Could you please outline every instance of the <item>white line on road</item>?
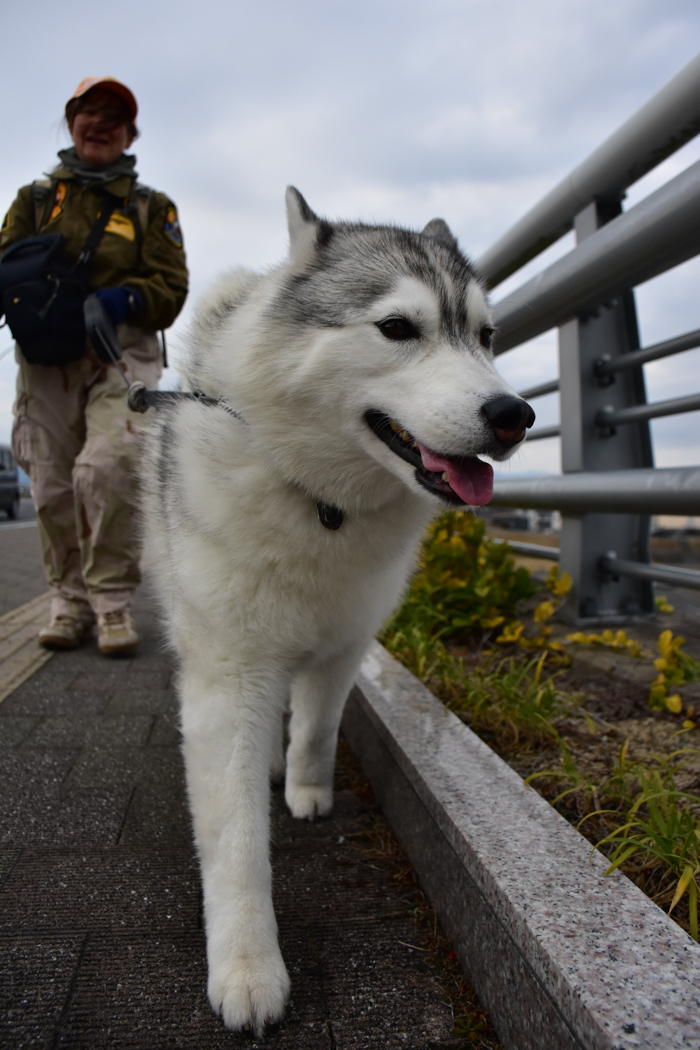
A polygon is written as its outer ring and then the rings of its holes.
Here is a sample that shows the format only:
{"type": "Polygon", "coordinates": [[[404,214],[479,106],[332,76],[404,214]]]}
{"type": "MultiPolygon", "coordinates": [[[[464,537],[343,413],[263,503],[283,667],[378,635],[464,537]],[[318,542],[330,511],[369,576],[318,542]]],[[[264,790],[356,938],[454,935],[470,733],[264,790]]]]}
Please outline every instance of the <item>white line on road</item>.
{"type": "Polygon", "coordinates": [[[36,519],[30,521],[12,522],[0,523],[0,531],[4,530],[30,527],[38,525],[36,519]]]}

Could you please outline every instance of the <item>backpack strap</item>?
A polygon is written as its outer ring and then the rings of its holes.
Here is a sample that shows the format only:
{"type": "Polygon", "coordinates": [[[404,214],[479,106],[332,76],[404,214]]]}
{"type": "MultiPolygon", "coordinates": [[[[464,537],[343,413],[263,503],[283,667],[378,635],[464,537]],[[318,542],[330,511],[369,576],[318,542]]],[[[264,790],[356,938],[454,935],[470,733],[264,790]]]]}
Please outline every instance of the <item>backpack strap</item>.
{"type": "Polygon", "coordinates": [[[34,209],[34,220],[35,232],[38,233],[42,225],[47,221],[50,208],[54,196],[55,180],[48,178],[33,181],[31,185],[31,192],[34,209]]]}
{"type": "Polygon", "coordinates": [[[85,266],[98,245],[114,211],[123,205],[123,199],[107,191],[104,191],[101,211],[96,221],[93,225],[84,243],[76,266],[85,266]]]}
{"type": "Polygon", "coordinates": [[[134,181],[129,194],[128,209],[133,217],[137,240],[140,248],[149,224],[150,209],[155,190],[148,186],[134,181]]]}

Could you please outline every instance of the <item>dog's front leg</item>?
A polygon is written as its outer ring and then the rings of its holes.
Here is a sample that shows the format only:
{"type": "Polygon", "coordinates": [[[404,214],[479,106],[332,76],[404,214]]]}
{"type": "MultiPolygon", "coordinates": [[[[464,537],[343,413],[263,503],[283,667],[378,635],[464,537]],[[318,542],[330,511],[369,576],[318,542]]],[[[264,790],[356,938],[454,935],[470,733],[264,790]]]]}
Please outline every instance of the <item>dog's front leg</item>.
{"type": "Polygon", "coordinates": [[[345,702],[366,647],[365,642],[352,650],[300,673],[293,684],[291,697],[290,742],[287,753],[285,798],[292,815],[297,818],[312,820],[330,813],[333,802],[333,777],[338,731],[345,702]]]}
{"type": "Polygon", "coordinates": [[[271,871],[269,857],[269,775],[273,744],[282,714],[282,691],[267,681],[252,688],[231,675],[216,683],[204,676],[185,673],[182,690],[182,723],[188,787],[202,872],[209,975],[208,992],[211,1005],[232,1030],[250,1026],[259,1034],[266,1024],[281,1020],[289,992],[289,980],[277,942],[277,927],[271,899],[271,871]],[[232,696],[227,683],[238,681],[232,696]]]}

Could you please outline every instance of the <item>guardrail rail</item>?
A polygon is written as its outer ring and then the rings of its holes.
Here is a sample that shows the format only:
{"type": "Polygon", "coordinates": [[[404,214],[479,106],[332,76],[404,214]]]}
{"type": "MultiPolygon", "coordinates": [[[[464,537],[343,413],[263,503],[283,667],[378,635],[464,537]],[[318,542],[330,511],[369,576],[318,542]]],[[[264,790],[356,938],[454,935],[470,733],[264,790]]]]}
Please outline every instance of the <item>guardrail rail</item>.
{"type": "Polygon", "coordinates": [[[647,402],[643,364],[700,346],[700,329],[646,348],[640,347],[634,287],[700,254],[700,160],[624,213],[621,203],[628,188],[700,132],[700,54],[476,261],[478,268],[492,289],[573,228],[577,247],[495,305],[495,354],[502,354],[557,326],[559,337],[559,378],[520,392],[528,401],[559,391],[561,424],[534,429],[528,440],[561,437],[562,475],[496,481],[493,505],[562,511],[561,549],[547,548],[543,556],[558,560],[575,582],[562,614],[574,623],[622,622],[654,616],[653,580],[700,589],[700,572],[651,564],[649,554],[650,514],[691,515],[700,513],[700,467],[655,470],[649,419],[700,410],[700,392],[656,403],[647,402]]]}

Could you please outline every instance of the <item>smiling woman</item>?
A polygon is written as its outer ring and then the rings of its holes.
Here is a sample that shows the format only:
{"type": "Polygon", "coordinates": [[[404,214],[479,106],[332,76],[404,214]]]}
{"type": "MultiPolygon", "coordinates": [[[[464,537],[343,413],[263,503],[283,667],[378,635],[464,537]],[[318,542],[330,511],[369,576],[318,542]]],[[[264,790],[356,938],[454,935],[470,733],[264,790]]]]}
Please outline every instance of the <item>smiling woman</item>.
{"type": "Polygon", "coordinates": [[[135,519],[138,425],[127,408],[125,379],[156,387],[161,370],[160,349],[156,333],[172,324],[185,301],[188,277],[176,207],[168,197],[136,182],[135,157],[125,153],[136,137],[137,102],[129,88],[110,77],[83,79],[64,108],[74,146],[59,153],[61,164],[49,177],[22,188],[7,214],[0,235],[0,266],[2,306],[17,343],[16,358],[19,366],[13,435],[15,459],[30,476],[46,573],[52,591],[51,620],[39,635],[43,647],[71,649],[87,640],[97,619],[99,649],[106,654],[130,651],[139,643],[130,613],[131,596],[139,581],[139,545],[135,519]],[[84,308],[87,295],[94,306],[95,297],[116,330],[122,353],[118,366],[100,361],[86,335],[84,308]],[[34,249],[43,249],[42,272],[18,273],[17,266],[34,249]]]}

